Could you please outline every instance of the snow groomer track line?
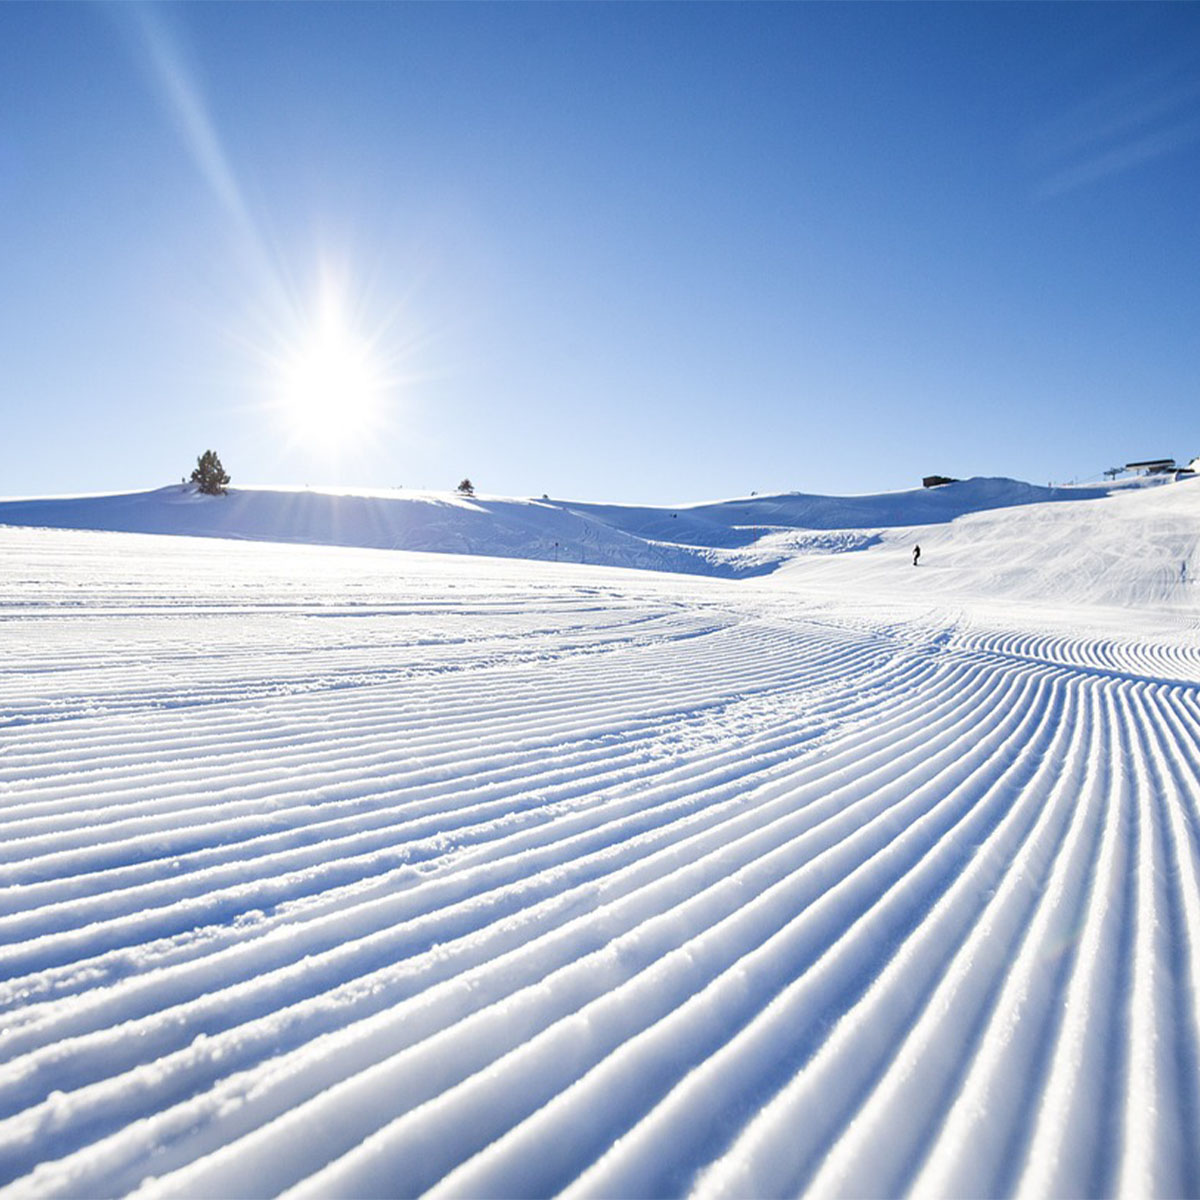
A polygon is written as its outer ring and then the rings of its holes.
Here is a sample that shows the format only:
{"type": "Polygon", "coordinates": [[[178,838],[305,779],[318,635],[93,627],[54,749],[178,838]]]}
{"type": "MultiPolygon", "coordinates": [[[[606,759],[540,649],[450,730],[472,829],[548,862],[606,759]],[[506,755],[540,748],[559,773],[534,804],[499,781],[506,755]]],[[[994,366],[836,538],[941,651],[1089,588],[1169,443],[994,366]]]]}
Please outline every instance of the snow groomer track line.
{"type": "MultiPolygon", "coordinates": [[[[1200,1195],[1200,640],[1190,594],[1134,607],[1054,607],[1046,598],[1072,564],[1060,555],[1007,606],[996,598],[987,542],[954,573],[942,565],[966,523],[1019,541],[1022,515],[979,512],[922,536],[922,568],[911,570],[906,529],[872,549],[803,560],[757,582],[335,548],[0,528],[0,1173],[4,1196],[453,1196],[1200,1195]]],[[[1095,525],[1054,504],[1065,544],[1095,525]]]]}

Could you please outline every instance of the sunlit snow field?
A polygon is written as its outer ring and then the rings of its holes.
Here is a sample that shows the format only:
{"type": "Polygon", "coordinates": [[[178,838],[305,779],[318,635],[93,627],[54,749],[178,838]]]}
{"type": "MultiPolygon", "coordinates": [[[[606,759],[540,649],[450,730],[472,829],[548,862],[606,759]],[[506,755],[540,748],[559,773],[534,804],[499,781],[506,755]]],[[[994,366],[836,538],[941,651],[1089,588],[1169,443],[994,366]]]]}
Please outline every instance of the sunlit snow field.
{"type": "MultiPolygon", "coordinates": [[[[488,542],[498,503],[446,498],[436,536],[470,538],[504,558],[230,539],[238,530],[182,527],[209,537],[0,526],[0,1179],[14,1196],[489,1196],[1200,1195],[1200,598],[1200,480],[1004,507],[985,486],[940,516],[920,494],[768,519],[767,502],[661,511],[527,504],[488,542]],[[600,567],[590,557],[691,573],[600,567]]],[[[379,522],[342,513],[329,527],[372,545],[400,544],[379,522]]],[[[0,504],[0,522],[36,518],[0,504]]],[[[280,536],[252,522],[239,536],[280,536]]]]}

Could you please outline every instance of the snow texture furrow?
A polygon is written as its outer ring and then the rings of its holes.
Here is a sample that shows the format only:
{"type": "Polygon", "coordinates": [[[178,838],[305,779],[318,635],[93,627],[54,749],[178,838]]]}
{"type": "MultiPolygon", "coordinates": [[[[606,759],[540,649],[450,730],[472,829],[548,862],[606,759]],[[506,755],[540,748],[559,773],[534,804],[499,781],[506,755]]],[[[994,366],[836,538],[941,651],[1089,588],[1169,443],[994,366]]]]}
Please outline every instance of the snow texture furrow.
{"type": "Polygon", "coordinates": [[[1180,600],[1135,624],[1099,606],[1077,621],[1039,603],[837,589],[852,569],[817,557],[810,572],[757,583],[361,551],[156,539],[152,555],[133,537],[0,528],[0,792],[0,1188],[11,1197],[680,1195],[1200,1195],[1200,626],[1180,600]]]}

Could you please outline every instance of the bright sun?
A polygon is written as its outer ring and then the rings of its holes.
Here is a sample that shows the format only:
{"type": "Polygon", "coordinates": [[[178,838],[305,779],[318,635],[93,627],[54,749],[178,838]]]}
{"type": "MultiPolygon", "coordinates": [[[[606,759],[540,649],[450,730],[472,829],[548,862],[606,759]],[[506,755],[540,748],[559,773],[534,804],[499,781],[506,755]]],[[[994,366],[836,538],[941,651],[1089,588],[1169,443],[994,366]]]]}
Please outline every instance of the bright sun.
{"type": "Polygon", "coordinates": [[[280,394],[285,420],[297,439],[327,448],[343,446],[362,439],[378,422],[385,384],[367,341],[349,328],[337,305],[326,304],[319,320],[281,365],[280,394]]]}

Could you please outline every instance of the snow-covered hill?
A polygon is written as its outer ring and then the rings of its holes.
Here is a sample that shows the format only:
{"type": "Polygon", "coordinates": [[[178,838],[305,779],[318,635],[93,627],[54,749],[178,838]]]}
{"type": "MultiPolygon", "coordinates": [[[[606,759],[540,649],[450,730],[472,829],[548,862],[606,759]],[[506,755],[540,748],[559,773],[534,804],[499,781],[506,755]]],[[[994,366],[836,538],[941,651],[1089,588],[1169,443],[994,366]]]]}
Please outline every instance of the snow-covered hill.
{"type": "Polygon", "coordinates": [[[882,530],[877,548],[853,562],[806,558],[783,564],[784,574],[805,586],[852,592],[860,589],[874,597],[920,596],[941,603],[1010,605],[1015,601],[1037,603],[1072,614],[1079,606],[1116,606],[1129,611],[1132,625],[1139,610],[1181,609],[1194,613],[1200,561],[1200,479],[1186,478],[1177,483],[1119,488],[1081,504],[1032,503],[970,511],[945,524],[882,530]],[[906,573],[897,568],[910,563],[913,544],[923,547],[919,570],[906,573]]]}
{"type": "Polygon", "coordinates": [[[1040,487],[1008,479],[974,479],[938,488],[859,496],[829,497],[792,493],[665,508],[405,491],[333,491],[244,487],[219,498],[201,495],[188,485],[128,494],[0,501],[0,525],[168,534],[517,558],[742,578],[782,571],[795,583],[850,594],[864,586],[874,595],[1015,599],[1132,606],[1187,603],[1200,562],[1197,553],[1200,482],[1187,476],[1179,481],[1133,480],[1105,487],[1040,487]],[[920,573],[909,578],[896,569],[918,543],[924,547],[920,573]],[[847,551],[868,551],[862,561],[844,559],[847,551]]]}
{"type": "Polygon", "coordinates": [[[1044,488],[1005,479],[975,479],[936,489],[860,496],[824,497],[796,493],[666,508],[405,491],[336,491],[305,489],[235,488],[222,498],[200,495],[188,484],[131,494],[0,501],[0,524],[204,536],[525,558],[739,577],[769,571],[798,554],[835,552],[877,544],[881,530],[943,524],[965,514],[1024,505],[1093,500],[1110,494],[1108,488],[1044,488]]]}
{"type": "Polygon", "coordinates": [[[15,1197],[682,1195],[1187,1196],[1200,1194],[1200,621],[1195,589],[1200,482],[1049,495],[993,480],[933,491],[846,500],[775,496],[667,511],[531,502],[241,492],[212,502],[179,492],[5,506],[0,531],[0,1186],[15,1197]],[[692,574],[508,559],[575,522],[649,566],[688,561],[692,574]],[[20,527],[82,521],[206,535],[202,538],[20,527]],[[484,556],[381,551],[410,535],[484,556]]]}

